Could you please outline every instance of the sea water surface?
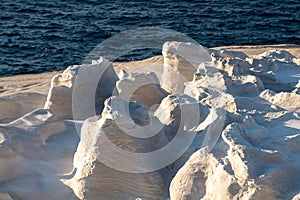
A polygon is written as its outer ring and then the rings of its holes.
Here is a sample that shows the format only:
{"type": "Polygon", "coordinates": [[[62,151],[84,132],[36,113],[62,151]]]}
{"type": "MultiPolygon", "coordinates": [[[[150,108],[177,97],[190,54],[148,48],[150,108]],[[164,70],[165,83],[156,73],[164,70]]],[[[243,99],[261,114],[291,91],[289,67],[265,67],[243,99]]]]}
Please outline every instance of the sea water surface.
{"type": "MultiPolygon", "coordinates": [[[[104,40],[122,31],[141,27],[156,26],[175,30],[185,34],[205,46],[210,47],[228,45],[241,45],[274,44],[284,43],[291,44],[300,44],[300,0],[250,0],[241,0],[237,1],[229,0],[176,1],[167,1],[163,0],[147,1],[135,0],[131,1],[73,0],[1,0],[0,5],[0,76],[4,76],[25,73],[36,73],[64,69],[69,65],[80,64],[93,48],[104,40]]],[[[152,49],[136,52],[124,56],[119,59],[125,61],[142,59],[161,53],[152,49]]]]}

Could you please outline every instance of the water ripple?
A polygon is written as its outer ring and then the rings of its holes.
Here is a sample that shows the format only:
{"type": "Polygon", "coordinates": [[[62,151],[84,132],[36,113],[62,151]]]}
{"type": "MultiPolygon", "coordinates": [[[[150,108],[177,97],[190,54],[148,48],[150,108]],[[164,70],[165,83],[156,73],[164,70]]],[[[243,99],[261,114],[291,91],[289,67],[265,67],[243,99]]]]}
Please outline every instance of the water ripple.
{"type": "MultiPolygon", "coordinates": [[[[13,2],[9,0],[2,0],[0,6],[0,22],[1,26],[0,37],[0,76],[22,73],[35,73],[63,69],[70,65],[81,63],[86,55],[98,44],[107,38],[124,30],[147,26],[158,26],[173,29],[186,34],[205,46],[209,47],[227,45],[260,44],[288,43],[299,44],[300,18],[300,4],[298,0],[289,0],[283,1],[275,0],[271,1],[257,0],[248,1],[244,0],[239,1],[227,0],[176,1],[168,2],[159,0],[149,1],[135,0],[128,2],[118,0],[114,2],[106,0],[102,1],[94,0],[69,0],[65,1],[53,0],[17,0],[13,2]]],[[[158,51],[146,50],[126,55],[120,60],[142,59],[154,55],[158,51]]]]}

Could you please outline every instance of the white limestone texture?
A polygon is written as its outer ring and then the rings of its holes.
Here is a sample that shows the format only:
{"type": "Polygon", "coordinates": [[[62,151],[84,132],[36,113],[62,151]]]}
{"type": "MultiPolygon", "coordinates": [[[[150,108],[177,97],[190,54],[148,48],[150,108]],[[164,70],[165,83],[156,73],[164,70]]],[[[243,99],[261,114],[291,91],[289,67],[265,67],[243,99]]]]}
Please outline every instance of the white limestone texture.
{"type": "Polygon", "coordinates": [[[97,114],[101,113],[105,99],[111,96],[118,78],[110,62],[102,57],[90,64],[76,65],[68,67],[64,72],[53,77],[51,81],[51,85],[44,108],[49,109],[55,113],[60,119],[73,119],[72,106],[73,90],[76,90],[77,98],[81,98],[81,104],[76,106],[81,108],[82,112],[89,113],[84,106],[92,104],[94,102],[97,108],[96,112],[97,114]],[[88,89],[91,85],[95,85],[100,87],[96,87],[94,91],[88,89]],[[80,79],[76,83],[78,84],[74,85],[78,73],[80,73],[80,79]]]}
{"type": "Polygon", "coordinates": [[[219,50],[211,49],[195,44],[172,41],[163,44],[163,70],[142,71],[148,63],[155,67],[155,60],[161,62],[158,58],[141,61],[141,69],[136,62],[131,72],[129,63],[115,67],[106,58],[101,58],[93,63],[68,67],[64,72],[55,75],[52,79],[47,99],[44,93],[37,89],[25,89],[29,84],[17,92],[9,92],[6,88],[10,83],[1,88],[0,95],[0,200],[81,199],[152,199],[171,200],[266,199],[300,199],[300,58],[287,51],[274,49],[257,55],[251,55],[241,52],[223,49],[219,50]],[[115,75],[118,68],[119,76],[115,75]]]}

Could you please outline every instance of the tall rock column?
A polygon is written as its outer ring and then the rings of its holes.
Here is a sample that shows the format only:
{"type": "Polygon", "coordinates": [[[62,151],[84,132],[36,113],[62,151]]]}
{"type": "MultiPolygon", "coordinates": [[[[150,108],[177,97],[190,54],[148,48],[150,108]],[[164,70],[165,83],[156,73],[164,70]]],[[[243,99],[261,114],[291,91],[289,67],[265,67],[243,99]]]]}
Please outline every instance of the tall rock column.
{"type": "Polygon", "coordinates": [[[164,42],[162,53],[164,58],[164,65],[162,79],[162,87],[171,93],[175,93],[182,94],[184,89],[184,82],[191,81],[195,72],[196,72],[198,65],[202,63],[211,61],[211,58],[208,49],[200,45],[190,43],[176,42],[164,42]]]}

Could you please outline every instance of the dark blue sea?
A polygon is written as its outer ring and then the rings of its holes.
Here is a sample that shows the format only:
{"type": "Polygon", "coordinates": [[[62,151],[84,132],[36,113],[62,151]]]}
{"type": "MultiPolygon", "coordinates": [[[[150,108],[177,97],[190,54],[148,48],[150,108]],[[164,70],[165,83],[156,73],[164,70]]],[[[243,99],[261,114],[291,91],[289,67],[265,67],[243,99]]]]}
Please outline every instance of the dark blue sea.
{"type": "MultiPolygon", "coordinates": [[[[25,73],[36,73],[64,69],[69,65],[80,64],[93,48],[104,40],[122,31],[142,27],[155,26],[175,30],[185,34],[205,46],[210,47],[228,45],[248,45],[285,43],[290,44],[300,44],[300,0],[241,0],[237,1],[229,0],[176,1],[165,1],[161,0],[149,1],[132,0],[134,1],[68,0],[0,0],[0,76],[4,76],[25,73]]],[[[161,53],[156,50],[149,49],[122,56],[119,60],[127,61],[143,59],[161,53]]]]}

